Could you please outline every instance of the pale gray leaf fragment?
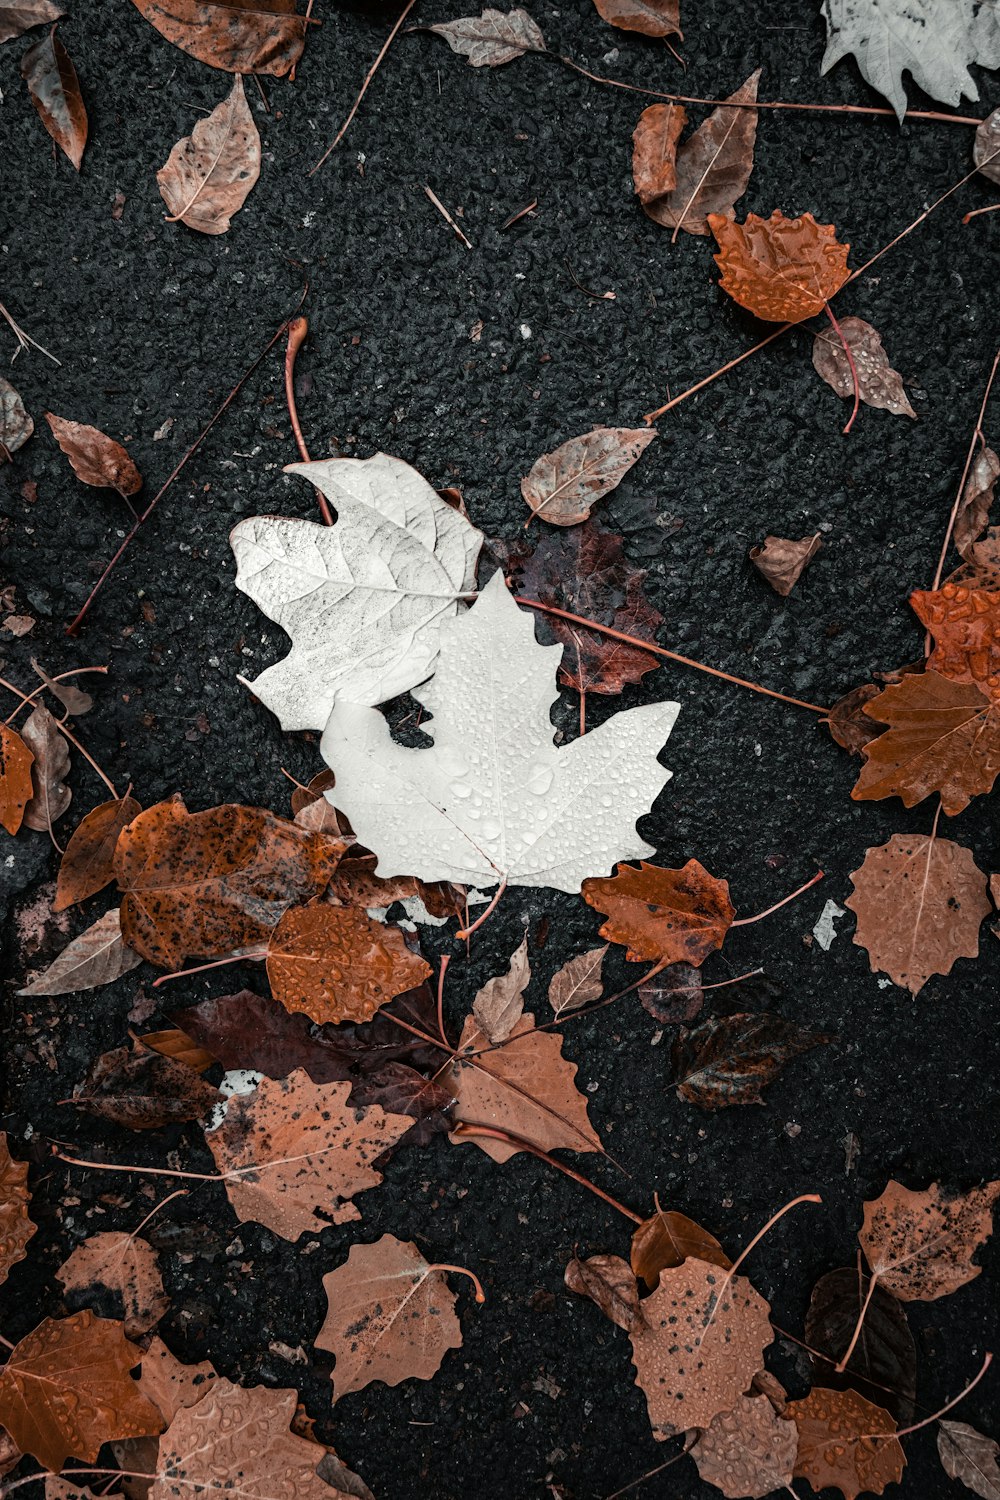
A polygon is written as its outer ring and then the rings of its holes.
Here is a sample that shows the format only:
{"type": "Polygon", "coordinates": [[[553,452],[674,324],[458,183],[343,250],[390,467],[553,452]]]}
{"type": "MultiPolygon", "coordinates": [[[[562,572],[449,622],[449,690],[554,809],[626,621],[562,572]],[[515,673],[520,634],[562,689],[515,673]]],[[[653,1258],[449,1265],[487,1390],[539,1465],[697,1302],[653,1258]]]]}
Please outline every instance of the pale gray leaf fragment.
{"type": "Polygon", "coordinates": [[[70,943],[39,977],[18,992],[21,996],[69,994],[102,986],[115,980],[141,963],[141,956],[123,943],[121,932],[119,910],[115,908],[104,915],[70,943]]]}
{"type": "MultiPolygon", "coordinates": [[[[902,377],[890,365],[879,334],[873,326],[860,318],[848,316],[840,319],[840,327],[855,363],[860,400],[869,406],[916,419],[917,415],[905,394],[902,377]]],[[[814,367],[823,380],[843,399],[853,399],[854,385],[846,353],[838,339],[828,330],[820,330],[813,341],[812,358],[814,367]]]]}
{"type": "Polygon", "coordinates": [[[985,1500],[1000,1500],[1000,1466],[998,1460],[1000,1445],[968,1424],[943,1420],[939,1423],[938,1450],[943,1467],[950,1478],[959,1480],[967,1487],[985,1500]]]}
{"type": "Polygon", "coordinates": [[[450,22],[432,25],[425,28],[443,37],[455,53],[465,56],[473,67],[497,66],[510,62],[530,51],[546,51],[546,45],[540,29],[528,13],[518,7],[507,13],[487,7],[479,17],[463,17],[450,22]]]}
{"type": "Polygon", "coordinates": [[[4,378],[0,376],[0,449],[6,449],[8,456],[22,447],[34,431],[33,419],[27,411],[17,390],[4,378]]]}
{"type": "Polygon", "coordinates": [[[170,212],[168,222],[181,221],[191,229],[210,235],[221,235],[230,228],[232,217],[241,208],[261,173],[261,145],[259,133],[246,99],[242,77],[238,74],[230,94],[205,118],[198,121],[191,134],[175,143],[164,166],[156,173],[160,193],[170,212]]]}
{"type": "Polygon", "coordinates": [[[531,978],[526,936],[513,956],[506,974],[496,976],[487,981],[475,998],[472,1009],[476,1021],[492,1046],[507,1039],[524,1012],[524,992],[531,978]]]}

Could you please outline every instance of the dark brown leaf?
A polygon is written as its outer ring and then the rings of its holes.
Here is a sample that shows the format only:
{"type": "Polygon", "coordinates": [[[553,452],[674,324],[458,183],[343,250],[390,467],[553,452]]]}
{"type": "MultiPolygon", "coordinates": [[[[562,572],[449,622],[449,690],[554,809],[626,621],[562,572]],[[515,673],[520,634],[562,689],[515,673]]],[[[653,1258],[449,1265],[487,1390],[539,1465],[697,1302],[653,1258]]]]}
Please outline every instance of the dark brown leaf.
{"type": "Polygon", "coordinates": [[[53,909],[56,913],[86,899],[114,880],[114,853],[121,830],[142,811],[140,804],[132,797],[127,797],[102,803],[88,813],[74,831],[61,860],[53,909]]]}
{"type": "Polygon", "coordinates": [[[699,969],[687,963],[682,962],[669,965],[652,978],[639,986],[638,995],[643,1008],[656,1020],[662,1024],[679,1024],[691,1021],[698,1015],[704,1005],[704,992],[699,969]]]}
{"type": "Polygon", "coordinates": [[[654,1216],[640,1224],[633,1234],[630,1255],[632,1270],[652,1292],[659,1285],[660,1271],[681,1265],[689,1256],[727,1270],[733,1264],[716,1239],[696,1222],[679,1212],[659,1210],[654,1216]]]}
{"type": "Polygon", "coordinates": [[[768,535],[763,544],[751,548],[749,556],[754,565],[775,591],[785,598],[789,595],[805,568],[818,551],[821,544],[819,534],[794,540],[768,535]]]}
{"type": "Polygon", "coordinates": [[[23,821],[25,826],[36,831],[47,831],[66,811],[72,799],[72,794],[64,779],[70,772],[70,759],[67,741],[59,731],[55,720],[44,706],[37,705],[23,726],[20,736],[34,758],[31,771],[33,794],[24,810],[23,821]]]}
{"type": "Polygon", "coordinates": [[[870,1278],[858,1269],[847,1267],[823,1275],[813,1289],[804,1324],[804,1341],[822,1357],[810,1356],[817,1383],[835,1389],[855,1388],[868,1400],[886,1407],[903,1424],[910,1422],[916,1390],[916,1350],[903,1304],[877,1282],[867,1307],[858,1341],[842,1375],[835,1368],[851,1341],[870,1287],[870,1278]]]}
{"type": "Polygon", "coordinates": [[[610,1320],[628,1333],[644,1324],[636,1276],[626,1261],[615,1255],[597,1255],[584,1260],[574,1256],[567,1265],[564,1275],[565,1284],[572,1291],[593,1301],[610,1320]]]}
{"type": "Polygon", "coordinates": [[[20,70],[36,110],[47,132],[79,172],[88,132],[88,120],[75,68],[53,25],[49,33],[35,41],[21,58],[20,70]]]}
{"type": "Polygon", "coordinates": [[[202,62],[225,71],[283,76],[289,73],[301,58],[307,26],[303,17],[296,14],[295,0],[132,0],[142,15],[171,43],[202,62]]]}
{"type": "Polygon", "coordinates": [[[45,685],[48,690],[63,706],[69,716],[78,717],[88,713],[93,706],[93,697],[67,681],[60,682],[50,677],[36,659],[32,657],[31,662],[32,668],[45,685]]]}
{"type": "Polygon", "coordinates": [[[127,1048],[118,1048],[98,1056],[74,1095],[73,1103],[88,1113],[135,1130],[157,1129],[172,1124],[204,1119],[220,1099],[219,1091],[190,1067],[142,1048],[130,1053],[127,1048]]]}
{"type": "Polygon", "coordinates": [[[405,1136],[408,1145],[422,1145],[438,1134],[446,1133],[450,1128],[447,1112],[453,1103],[452,1095],[432,1077],[428,1078],[402,1062],[388,1062],[353,1082],[349,1103],[355,1109],[377,1104],[388,1114],[411,1116],[415,1123],[405,1136]]]}
{"type": "Polygon", "coordinates": [[[807,1030],[767,1012],[712,1017],[680,1035],[673,1045],[671,1059],[679,1096],[687,1101],[712,1110],[740,1104],[763,1103],[761,1090],[772,1082],[790,1059],[833,1038],[807,1030]]]}
{"type": "Polygon", "coordinates": [[[880,733],[871,716],[865,712],[866,705],[879,696],[881,690],[874,683],[865,683],[851,690],[836,702],[830,710],[825,722],[831,735],[837,743],[854,754],[860,754],[865,746],[880,733]]]}
{"type": "Polygon", "coordinates": [[[68,459],[78,479],[91,487],[114,489],[124,496],[131,496],[142,488],[141,475],[127,452],[122,446],[95,427],[62,418],[46,411],[45,417],[59,446],[68,459]]]}

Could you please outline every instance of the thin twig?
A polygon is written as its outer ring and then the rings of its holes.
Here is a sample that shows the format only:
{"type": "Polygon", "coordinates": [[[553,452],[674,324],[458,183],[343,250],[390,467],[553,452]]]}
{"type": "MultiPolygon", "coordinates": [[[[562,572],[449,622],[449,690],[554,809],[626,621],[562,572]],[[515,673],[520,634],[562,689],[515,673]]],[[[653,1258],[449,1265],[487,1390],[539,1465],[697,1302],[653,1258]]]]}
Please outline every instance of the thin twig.
{"type": "Polygon", "coordinates": [[[414,5],[416,0],[408,0],[406,4],[366,76],[360,91],[346,119],[332,142],[320,159],[310,171],[309,176],[314,175],[324,163],[343,138],[351,123],[375,74],[393,41],[414,5]]]}
{"type": "Polygon", "coordinates": [[[56,728],[64,737],[84,758],[111,793],[116,801],[121,800],[114,784],[78,739],[68,729],[62,720],[54,720],[56,728]]]}
{"type": "Polygon", "coordinates": [[[3,303],[0,301],[0,314],[7,322],[13,331],[18,343],[18,347],[11,361],[12,364],[19,353],[33,347],[43,354],[59,367],[61,367],[61,362],[45,348],[28,335],[18,324],[3,303]]]}
{"type": "MultiPolygon", "coordinates": [[[[284,379],[286,402],[297,448],[303,462],[310,463],[311,459],[300,424],[294,386],[294,372],[297,356],[308,332],[308,319],[300,316],[293,319],[288,326],[288,336],[284,364],[284,379]]],[[[318,487],[313,485],[323,523],[328,526],[333,525],[333,517],[326,497],[318,487]]]]}
{"type": "Polygon", "coordinates": [[[505,1130],[477,1123],[462,1121],[453,1126],[452,1136],[462,1138],[487,1137],[496,1139],[515,1145],[517,1149],[528,1152],[589,1190],[634,1223],[641,1224],[643,1219],[584,1176],[525,1139],[505,1130]]]}
{"type": "Polygon", "coordinates": [[[447,222],[461,242],[471,251],[474,247],[450,213],[428,184],[423,184],[423,190],[431,202],[447,222]]]}
{"type": "Polygon", "coordinates": [[[818,871],[812,878],[794,891],[763,911],[753,916],[736,919],[730,925],[734,927],[754,924],[762,920],[796,899],[825,877],[824,871],[818,871]]]}

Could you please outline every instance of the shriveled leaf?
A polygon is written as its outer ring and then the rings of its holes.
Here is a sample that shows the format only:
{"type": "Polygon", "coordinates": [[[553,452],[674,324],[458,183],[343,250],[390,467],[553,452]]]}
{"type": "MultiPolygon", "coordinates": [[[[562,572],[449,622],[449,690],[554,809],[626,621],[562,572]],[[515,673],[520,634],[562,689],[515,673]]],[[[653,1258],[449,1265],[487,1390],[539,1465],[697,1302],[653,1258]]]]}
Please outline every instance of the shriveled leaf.
{"type": "Polygon", "coordinates": [[[717,214],[708,214],[708,223],[721,249],[714,257],[722,272],[720,285],[737,303],[764,321],[797,323],[821,313],[829,300],[849,278],[847,257],[851,246],[838,243],[834,225],[819,225],[810,213],[789,220],[777,209],[768,220],[751,213],[741,225],[717,214]]]}
{"type": "Polygon", "coordinates": [[[166,1313],[170,1304],[164,1290],[155,1250],[148,1242],[131,1234],[107,1232],[89,1236],[63,1263],[55,1275],[65,1291],[67,1305],[72,1309],[104,1302],[109,1297],[118,1304],[115,1313],[123,1317],[124,1331],[129,1338],[136,1339],[154,1327],[166,1313]]]}
{"type": "Polygon", "coordinates": [[[172,1124],[204,1119],[220,1100],[219,1092],[193,1069],[179,1062],[142,1048],[130,1053],[124,1046],[102,1054],[92,1064],[83,1083],[75,1093],[73,1102],[85,1112],[135,1130],[157,1129],[172,1124]]]}
{"type": "Polygon", "coordinates": [[[867,705],[880,696],[881,690],[873,683],[865,683],[849,691],[832,706],[824,722],[836,743],[855,754],[860,754],[866,745],[880,734],[880,730],[866,711],[867,705]]]}
{"type": "Polygon", "coordinates": [[[31,658],[31,667],[49,691],[64,706],[69,716],[78,717],[89,712],[93,706],[93,697],[68,681],[60,681],[50,677],[36,659],[31,658]]]}
{"type": "Polygon", "coordinates": [[[487,7],[479,17],[463,17],[450,22],[433,25],[424,28],[443,37],[455,53],[467,57],[471,66],[498,66],[512,61],[530,51],[546,51],[546,45],[540,29],[528,13],[518,7],[507,13],[487,7]]]}
{"type": "Polygon", "coordinates": [[[1000,183],[1000,110],[994,110],[980,123],[976,130],[973,151],[973,159],[982,174],[995,183],[1000,183]]]}
{"type": "Polygon", "coordinates": [[[776,592],[783,597],[788,597],[805,568],[818,551],[821,544],[820,535],[814,535],[795,540],[768,535],[763,543],[752,548],[749,555],[754,565],[776,592]]]}
{"type": "Polygon", "coordinates": [[[903,1304],[878,1281],[872,1290],[870,1280],[855,1266],[828,1272],[815,1284],[804,1321],[804,1340],[812,1349],[811,1364],[820,1385],[837,1388],[848,1386],[856,1389],[869,1400],[886,1404],[898,1420],[909,1422],[916,1393],[917,1355],[903,1304]],[[863,1307],[865,1311],[858,1340],[842,1375],[834,1368],[844,1356],[854,1336],[863,1307]]]}
{"type": "Polygon", "coordinates": [[[846,1500],[856,1500],[861,1493],[881,1495],[888,1484],[900,1482],[906,1459],[901,1445],[895,1438],[896,1425],[891,1414],[850,1389],[842,1390],[814,1387],[803,1400],[790,1402],[786,1411],[798,1430],[798,1450],[793,1476],[806,1479],[817,1494],[828,1487],[838,1489],[846,1500]],[[890,1436],[881,1439],[873,1435],[883,1433],[890,1436]]]}
{"type": "Polygon", "coordinates": [[[212,1054],[200,1047],[182,1030],[174,1028],[145,1033],[138,1039],[144,1047],[193,1069],[197,1072],[202,1073],[216,1061],[212,1054]]]}
{"type": "Polygon", "coordinates": [[[114,880],[114,854],[120,833],[142,810],[141,806],[131,795],[100,804],[85,816],[72,835],[61,860],[53,910],[58,912],[86,899],[114,880]]]}
{"type": "Polygon", "coordinates": [[[64,14],[64,9],[53,0],[0,0],[0,44],[18,36],[36,25],[54,22],[64,14]]]}
{"type": "Polygon", "coordinates": [[[287,908],[321,893],[346,846],[342,841],[309,832],[263,809],[226,804],[200,813],[189,813],[179,795],[140,814],[120,833],[115,854],[115,874],[123,892],[122,929],[127,941],[152,962],[176,969],[189,957],[214,958],[266,940],[287,908]]]}
{"type": "Polygon", "coordinates": [[[676,155],[679,138],[687,121],[687,114],[679,104],[672,103],[650,105],[643,111],[633,134],[632,174],[636,193],[644,207],[648,204],[672,192],[676,185],[677,177],[676,155]]]}
{"type": "Polygon", "coordinates": [[[332,771],[324,770],[313,777],[305,788],[296,784],[290,799],[294,820],[302,826],[316,832],[326,832],[344,835],[350,831],[347,824],[325,798],[324,793],[336,783],[332,771]]]}
{"type": "Polygon", "coordinates": [[[429,1379],[436,1374],[447,1351],[462,1346],[461,1329],[445,1271],[428,1264],[413,1242],[402,1242],[388,1233],[372,1244],[353,1244],[345,1263],[322,1278],[329,1305],[327,1316],[315,1340],[316,1347],[332,1352],[337,1357],[332,1377],[334,1401],[377,1380],[392,1386],[410,1378],[429,1379]]]}
{"type": "Polygon", "coordinates": [[[63,1319],[46,1318],[14,1348],[0,1374],[0,1420],[24,1453],[30,1454],[53,1473],[61,1470],[69,1456],[93,1464],[104,1442],[159,1432],[163,1425],[159,1412],[140,1393],[128,1371],[139,1362],[140,1351],[125,1339],[121,1322],[97,1318],[85,1310],[63,1319]]]}
{"type": "Polygon", "coordinates": [[[422,683],[436,667],[440,624],[458,613],[462,597],[475,588],[475,569],[483,536],[408,464],[379,453],[369,460],[337,459],[288,467],[320,489],[338,513],[334,527],[291,518],[257,517],[237,524],[230,539],[238,567],[236,585],[292,638],[292,652],[249,684],[257,697],[278,717],[283,729],[323,729],[338,698],[360,705],[379,704],[422,683]]]}
{"type": "Polygon", "coordinates": [[[763,1104],[762,1090],[772,1083],[790,1059],[833,1038],[809,1031],[776,1015],[763,1012],[710,1017],[694,1029],[682,1032],[674,1044],[670,1055],[679,1098],[711,1110],[742,1104],[763,1104]]]}
{"type": "Polygon", "coordinates": [[[6,1132],[0,1131],[0,1283],[5,1282],[13,1265],[25,1258],[27,1253],[26,1246],[37,1230],[28,1212],[31,1195],[27,1185],[28,1165],[12,1158],[9,1150],[6,1132]]]}
{"type": "Polygon", "coordinates": [[[556,1016],[575,1010],[600,998],[603,992],[602,968],[607,949],[605,945],[580,954],[570,960],[559,969],[550,981],[548,999],[556,1016]]]}
{"type": "Polygon", "coordinates": [[[985,530],[994,498],[995,485],[1000,475],[1000,457],[984,443],[977,453],[961,494],[953,531],[953,539],[956,549],[966,562],[974,561],[973,545],[985,530]]]}
{"type": "Polygon", "coordinates": [[[114,981],[142,962],[142,956],[126,945],[122,938],[119,909],[115,908],[104,915],[70,943],[36,979],[17,992],[21,995],[55,995],[68,994],[99,987],[114,981]]]}
{"type": "Polygon", "coordinates": [[[289,73],[301,58],[307,26],[303,17],[296,14],[296,0],[132,0],[138,10],[168,41],[202,62],[225,71],[283,76],[289,73]]]}
{"type": "Polygon", "coordinates": [[[626,1261],[615,1255],[596,1255],[584,1260],[574,1256],[567,1265],[564,1275],[565,1284],[572,1291],[593,1301],[608,1318],[627,1333],[644,1324],[636,1276],[626,1261]]]}
{"type": "Polygon", "coordinates": [[[506,1040],[522,1017],[524,1006],[524,992],[530,982],[531,974],[525,937],[511,959],[507,972],[487,981],[475,998],[472,1009],[475,1022],[490,1044],[500,1043],[506,1040]]]}
{"type": "Polygon", "coordinates": [[[316,1086],[302,1069],[281,1080],[263,1079],[251,1093],[232,1096],[221,1123],[205,1137],[225,1182],[227,1195],[239,1220],[262,1223],[274,1233],[292,1241],[328,1225],[361,1218],[352,1196],[380,1184],[382,1175],[372,1164],[404,1135],[413,1122],[408,1116],[387,1114],[376,1104],[363,1109],[348,1107],[349,1082],[316,1086]]]}
{"type": "Polygon", "coordinates": [[[600,930],[601,936],[626,946],[629,961],[662,961],[669,964],[684,961],[698,967],[713,950],[720,948],[735,915],[728,893],[728,882],[713,877],[693,858],[679,869],[665,869],[642,862],[637,866],[619,865],[615,876],[585,880],[582,892],[587,903],[608,916],[600,930]]]}
{"type": "Polygon", "coordinates": [[[653,428],[630,429],[599,426],[584,434],[567,440],[552,452],[541,455],[521,482],[521,494],[533,513],[554,526],[573,526],[587,519],[594,504],[617,487],[657,435],[653,428]]]}
{"type": "Polygon", "coordinates": [[[970,851],[947,839],[914,834],[894,834],[885,845],[867,849],[863,865],[850,876],[855,889],[845,904],[858,915],[854,942],[867,950],[872,971],[883,971],[896,983],[916,995],[933,974],[948,974],[957,958],[978,956],[980,923],[991,910],[985,875],[979,870],[970,851]]]}
{"type": "Polygon", "coordinates": [[[32,777],[33,753],[18,733],[3,723],[0,727],[0,823],[9,834],[16,835],[22,824],[26,809],[34,795],[32,777]]]}
{"type": "Polygon", "coordinates": [[[683,36],[680,26],[680,0],[594,0],[596,8],[603,19],[617,28],[653,37],[683,36]]]}
{"type": "Polygon", "coordinates": [[[25,826],[36,831],[47,831],[66,811],[72,799],[72,793],[65,782],[71,768],[68,743],[57,727],[55,719],[43,705],[37,705],[23,725],[20,737],[34,758],[31,767],[32,795],[24,810],[23,819],[25,826]]]}
{"type": "Polygon", "coordinates": [[[965,1423],[943,1420],[939,1424],[937,1445],[940,1458],[946,1474],[953,1479],[957,1479],[984,1500],[1000,1500],[1000,1444],[965,1423]]]}
{"type": "Polygon", "coordinates": [[[798,1447],[798,1431],[794,1422],[779,1416],[767,1396],[741,1395],[731,1411],[719,1413],[706,1428],[699,1431],[690,1451],[703,1481],[716,1487],[726,1497],[750,1497],[755,1500],[790,1486],[798,1447]]]}
{"type": "MultiPolygon", "coordinates": [[[[562,1056],[562,1037],[556,1032],[535,1030],[533,1016],[522,1016],[504,1046],[487,1052],[488,1040],[471,1016],[466,1019],[456,1057],[439,1079],[454,1094],[454,1120],[468,1124],[499,1128],[545,1150],[566,1149],[583,1152],[601,1151],[601,1144],[587,1116],[587,1100],[575,1084],[576,1066],[562,1056]]],[[[463,1136],[461,1132],[452,1134],[453,1141],[470,1140],[498,1162],[505,1162],[520,1150],[520,1146],[485,1136],[463,1136]]]]}
{"type": "MultiPolygon", "coordinates": [[[[840,329],[853,357],[860,400],[871,407],[916,419],[916,415],[906,395],[902,378],[890,365],[879,333],[872,325],[857,317],[847,316],[839,320],[840,329]]],[[[818,374],[842,399],[853,399],[855,391],[854,379],[842,344],[830,329],[821,329],[815,335],[812,351],[812,362],[818,374]]]]}
{"type": "Polygon", "coordinates": [[[556,750],[550,714],[560,649],[538,646],[530,614],[519,609],[496,572],[469,612],[442,626],[440,662],[433,679],[414,694],[434,718],[421,726],[435,741],[429,749],[408,749],[392,741],[386,719],[373,709],[340,702],[331,715],[320,745],[324,760],[335,768],[337,783],[328,796],[346,813],[361,842],[378,855],[380,875],[407,874],[479,885],[548,886],[575,894],[584,878],[610,868],[616,859],[653,852],[635,833],[635,818],[644,813],[669,776],[656,759],[679,711],[677,704],[659,703],[618,713],[597,729],[556,750]]]}
{"type": "Polygon", "coordinates": [[[362,909],[321,904],[293,907],[284,913],[269,939],[266,966],[274,997],[289,1011],[301,1011],[318,1023],[368,1020],[384,1003],[420,984],[431,971],[425,960],[407,949],[401,930],[373,920],[362,909]]]}
{"type": "MultiPolygon", "coordinates": [[[[426,883],[411,876],[395,876],[385,880],[375,874],[376,857],[369,854],[349,854],[341,863],[326,890],[324,899],[336,905],[349,905],[377,911],[386,910],[396,902],[402,903],[408,917],[415,922],[442,922],[451,917],[460,917],[464,915],[466,894],[464,887],[445,882],[426,883]]],[[[334,817],[340,816],[324,799],[325,804],[334,817]]]]}
{"type": "MultiPolygon", "coordinates": [[[[621,539],[592,519],[577,528],[545,532],[532,555],[514,568],[520,594],[654,644],[662,615],[650,605],[642,589],[646,573],[631,566],[625,556],[621,539]]],[[[660,664],[658,657],[642,648],[540,611],[535,632],[544,645],[556,640],[565,647],[558,680],[582,693],[618,693],[626,683],[635,683],[660,664]]]]}
{"type": "MultiPolygon", "coordinates": [[[[5,450],[8,457],[24,445],[34,431],[34,422],[24,405],[19,393],[6,379],[0,376],[0,450],[5,450]]],[[[3,30],[5,13],[0,6],[0,34],[3,30]]]]}
{"type": "Polygon", "coordinates": [[[735,202],[745,193],[752,171],[758,114],[755,108],[746,107],[756,103],[760,73],[758,69],[709,116],[677,151],[675,163],[676,181],[673,187],[661,195],[641,200],[648,216],[665,227],[698,235],[709,235],[708,215],[714,214],[732,218],[735,202]]]}
{"type": "Polygon", "coordinates": [[[138,492],[142,486],[141,475],[124,447],[95,427],[66,419],[46,411],[45,417],[60,448],[69,460],[75,474],[82,483],[96,488],[113,488],[123,495],[130,496],[138,492]]]}
{"type": "Polygon", "coordinates": [[[693,1020],[700,1012],[704,1003],[704,989],[699,969],[685,962],[668,965],[638,987],[638,997],[643,1008],[656,1020],[662,1024],[678,1025],[693,1020]]]}
{"type": "Polygon", "coordinates": [[[763,1349],[773,1341],[768,1305],[746,1278],[737,1275],[728,1280],[719,1267],[691,1257],[678,1266],[661,1271],[657,1289],[641,1304],[645,1322],[630,1332],[637,1384],[644,1392],[654,1439],[661,1441],[692,1427],[707,1428],[717,1415],[731,1410],[763,1365],[763,1349]]]}
{"type": "Polygon", "coordinates": [[[661,1271],[679,1266],[690,1257],[728,1270],[732,1262],[716,1239],[699,1224],[679,1212],[659,1210],[655,1215],[638,1226],[632,1236],[630,1258],[633,1271],[651,1291],[657,1288],[661,1271]]]}
{"type": "Polygon", "coordinates": [[[190,136],[178,140],[157,176],[160,193],[170,212],[169,222],[182,222],[190,228],[209,235],[224,234],[260,176],[261,139],[246,99],[242,77],[238,75],[229,96],[206,117],[198,120],[190,136]]]}
{"type": "Polygon", "coordinates": [[[1000,1193],[1000,1180],[964,1193],[934,1184],[925,1191],[912,1191],[892,1179],[879,1198],[865,1203],[864,1221],[858,1237],[875,1278],[901,1300],[933,1300],[956,1290],[978,1276],[982,1267],[972,1262],[972,1257],[993,1231],[993,1207],[1000,1193]]]}
{"type": "Polygon", "coordinates": [[[79,172],[88,132],[88,119],[75,67],[54,26],[51,30],[28,47],[21,60],[20,70],[33,104],[46,131],[79,172]]]}

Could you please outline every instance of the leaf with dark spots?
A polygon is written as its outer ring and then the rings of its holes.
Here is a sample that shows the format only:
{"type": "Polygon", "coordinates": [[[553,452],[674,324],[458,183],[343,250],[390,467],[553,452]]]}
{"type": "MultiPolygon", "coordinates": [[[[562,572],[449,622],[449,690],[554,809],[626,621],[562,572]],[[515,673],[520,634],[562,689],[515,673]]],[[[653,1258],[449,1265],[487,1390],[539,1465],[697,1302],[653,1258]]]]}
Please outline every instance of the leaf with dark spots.
{"type": "Polygon", "coordinates": [[[112,488],[124,497],[136,494],[142,487],[141,475],[124,447],[95,427],[56,416],[46,411],[45,417],[60,448],[69,460],[75,474],[82,483],[95,488],[112,488]]]}
{"type": "MultiPolygon", "coordinates": [[[[385,879],[374,874],[377,862],[375,855],[353,849],[341,862],[326,891],[324,899],[333,904],[385,910],[397,902],[407,905],[407,913],[418,921],[422,920],[419,910],[409,903],[419,902],[432,917],[442,919],[464,916],[466,894],[465,887],[447,882],[423,882],[414,877],[396,876],[385,879]]],[[[326,806],[334,811],[327,801],[326,806]]]]}
{"type": "Polygon", "coordinates": [[[74,1094],[73,1103],[88,1113],[135,1130],[147,1130],[205,1118],[219,1101],[219,1091],[188,1066],[142,1047],[131,1052],[123,1047],[102,1054],[92,1064],[84,1081],[74,1094]]]}
{"type": "Polygon", "coordinates": [[[858,1269],[849,1267],[828,1272],[814,1286],[804,1324],[804,1341],[822,1357],[810,1356],[817,1384],[836,1389],[855,1388],[868,1400],[887,1407],[902,1425],[911,1420],[916,1389],[917,1356],[904,1305],[877,1281],[867,1306],[856,1346],[842,1375],[835,1368],[850,1344],[870,1288],[870,1278],[858,1269]]]}
{"type": "Polygon", "coordinates": [[[638,866],[619,864],[613,877],[590,878],[583,882],[582,893],[589,905],[608,915],[600,930],[602,937],[627,946],[627,958],[632,961],[662,961],[665,965],[684,961],[698,967],[711,952],[720,947],[735,916],[726,882],[711,876],[697,860],[691,859],[681,869],[666,869],[642,862],[638,866]]]}
{"type": "Polygon", "coordinates": [[[157,176],[158,187],[170,212],[168,222],[182,222],[193,230],[210,235],[224,234],[260,176],[261,152],[260,137],[245,94],[242,77],[238,75],[229,96],[206,118],[199,118],[190,136],[178,140],[157,176]]]}
{"type": "Polygon", "coordinates": [[[142,811],[140,804],[130,796],[101,803],[88,813],[74,831],[61,859],[53,910],[59,912],[88,898],[114,880],[114,853],[121,830],[142,811]]]}
{"type": "Polygon", "coordinates": [[[56,1275],[65,1292],[67,1305],[73,1310],[86,1306],[100,1312],[103,1301],[112,1303],[114,1316],[123,1317],[125,1333],[130,1339],[137,1339],[154,1327],[168,1311],[170,1304],[164,1290],[156,1253],[146,1239],[119,1232],[105,1232],[92,1235],[82,1242],[61,1265],[56,1275]]]}
{"type": "Polygon", "coordinates": [[[244,74],[257,73],[282,77],[289,73],[301,59],[307,26],[304,18],[296,13],[296,0],[132,0],[138,10],[169,42],[202,62],[222,70],[244,74]]]}
{"type": "Polygon", "coordinates": [[[565,1284],[572,1291],[593,1301],[610,1320],[628,1333],[644,1323],[636,1276],[626,1261],[615,1255],[596,1255],[584,1260],[574,1256],[567,1265],[564,1275],[565,1284]]]}
{"type": "Polygon", "coordinates": [[[16,835],[23,822],[25,811],[33,796],[32,767],[35,756],[18,733],[5,724],[0,724],[0,823],[9,834],[16,835]]]}
{"type": "Polygon", "coordinates": [[[682,962],[669,965],[639,987],[638,994],[641,1005],[655,1020],[665,1025],[674,1025],[692,1021],[700,1012],[704,1003],[704,992],[699,969],[682,962]]]}
{"type": "Polygon", "coordinates": [[[88,132],[88,118],[75,68],[53,25],[50,31],[31,45],[21,59],[20,70],[36,110],[47,132],[79,172],[88,132]]]}
{"type": "Polygon", "coordinates": [[[789,1060],[818,1045],[830,1042],[832,1037],[806,1030],[771,1013],[757,1013],[711,1017],[692,1030],[683,1032],[674,1043],[671,1054],[673,1077],[680,1098],[706,1109],[714,1110],[738,1104],[763,1103],[761,1090],[772,1082],[789,1060]]]}
{"type": "Polygon", "coordinates": [[[689,1256],[727,1270],[733,1264],[719,1243],[708,1231],[682,1213],[661,1210],[637,1227],[632,1236],[630,1255],[632,1270],[652,1291],[657,1287],[661,1271],[683,1264],[689,1256]]]}
{"type": "MultiPolygon", "coordinates": [[[[520,594],[655,644],[656,632],[664,617],[649,604],[642,587],[647,573],[630,565],[624,554],[622,538],[593,520],[575,529],[545,533],[532,555],[513,568],[520,594]]],[[[654,654],[577,624],[541,612],[536,622],[536,635],[544,645],[556,640],[565,647],[558,679],[578,692],[617,693],[628,683],[635,683],[661,663],[654,654]]]]}

